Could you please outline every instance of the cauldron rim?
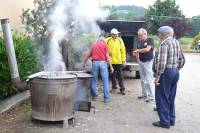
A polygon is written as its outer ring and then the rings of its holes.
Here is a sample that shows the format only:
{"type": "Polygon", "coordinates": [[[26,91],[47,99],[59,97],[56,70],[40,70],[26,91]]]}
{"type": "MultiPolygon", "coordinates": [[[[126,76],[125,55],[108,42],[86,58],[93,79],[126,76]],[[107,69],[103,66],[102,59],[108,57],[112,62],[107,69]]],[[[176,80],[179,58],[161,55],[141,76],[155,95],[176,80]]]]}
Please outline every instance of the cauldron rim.
{"type": "Polygon", "coordinates": [[[60,80],[71,79],[75,78],[84,79],[92,78],[92,75],[84,71],[52,71],[54,72],[46,71],[42,71],[37,73],[36,73],[29,76],[28,78],[29,80],[35,78],[47,80],[60,80]],[[47,76],[52,74],[53,76],[54,74],[56,75],[56,73],[59,74],[63,75],[62,74],[65,76],[56,76],[49,77],[47,76]]]}
{"type": "Polygon", "coordinates": [[[48,71],[41,71],[43,72],[39,72],[29,76],[28,79],[38,78],[39,79],[54,80],[70,79],[77,78],[77,75],[73,74],[74,73],[70,73],[67,71],[56,71],[52,72],[48,71]]]}

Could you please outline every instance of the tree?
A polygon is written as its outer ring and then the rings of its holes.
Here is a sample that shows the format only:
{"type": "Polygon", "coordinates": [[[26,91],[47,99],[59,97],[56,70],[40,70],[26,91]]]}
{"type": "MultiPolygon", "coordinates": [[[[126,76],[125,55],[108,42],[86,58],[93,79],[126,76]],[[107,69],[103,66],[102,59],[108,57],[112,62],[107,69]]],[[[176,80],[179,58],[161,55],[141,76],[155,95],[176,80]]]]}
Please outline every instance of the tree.
{"type": "Polygon", "coordinates": [[[174,30],[174,36],[178,39],[186,35],[187,31],[191,29],[191,25],[187,23],[186,19],[166,19],[160,22],[160,26],[162,26],[166,25],[171,26],[174,30]]]}
{"type": "Polygon", "coordinates": [[[133,12],[129,11],[125,12],[127,13],[122,13],[124,12],[120,13],[119,17],[120,16],[122,20],[133,20],[135,16],[135,14],[133,12]]]}
{"type": "Polygon", "coordinates": [[[150,33],[155,34],[157,33],[157,29],[159,28],[160,24],[161,21],[167,18],[185,18],[185,17],[182,13],[180,9],[179,11],[179,6],[177,5],[175,0],[166,0],[162,1],[160,0],[156,0],[156,2],[146,10],[145,17],[148,24],[148,27],[150,31],[150,33]]]}
{"type": "Polygon", "coordinates": [[[107,10],[109,14],[107,18],[108,19],[115,20],[119,19],[119,14],[118,16],[117,8],[114,6],[105,6],[101,8],[103,8],[103,9],[107,10]]]}
{"type": "Polygon", "coordinates": [[[30,8],[26,9],[27,10],[23,9],[23,12],[21,17],[22,19],[22,23],[25,24],[26,31],[30,34],[29,35],[35,39],[38,45],[41,44],[43,44],[45,40],[46,37],[47,39],[46,31],[47,33],[47,17],[50,11],[50,10],[53,6],[53,0],[34,0],[34,9],[31,10],[30,8]]]}
{"type": "Polygon", "coordinates": [[[120,10],[120,7],[112,6],[103,6],[102,8],[108,11],[109,15],[108,15],[107,19],[114,20],[133,20],[135,16],[135,13],[133,11],[126,9],[128,10],[122,9],[124,10],[120,10]]]}
{"type": "Polygon", "coordinates": [[[191,18],[190,18],[188,22],[192,25],[192,28],[188,31],[188,35],[192,37],[193,37],[200,32],[200,14],[199,16],[195,16],[191,18]]]}

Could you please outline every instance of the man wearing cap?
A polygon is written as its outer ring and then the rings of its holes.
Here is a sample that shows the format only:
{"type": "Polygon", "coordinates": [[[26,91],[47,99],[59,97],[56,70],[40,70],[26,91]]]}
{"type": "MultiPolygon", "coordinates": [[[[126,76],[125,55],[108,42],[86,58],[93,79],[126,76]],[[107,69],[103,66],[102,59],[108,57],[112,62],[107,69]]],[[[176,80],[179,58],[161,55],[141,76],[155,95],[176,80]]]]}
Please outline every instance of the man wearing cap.
{"type": "Polygon", "coordinates": [[[108,48],[106,43],[104,37],[100,37],[97,41],[97,42],[93,44],[89,53],[86,57],[83,64],[85,67],[85,64],[90,57],[92,60],[92,90],[93,100],[96,100],[98,96],[97,84],[98,80],[99,72],[100,72],[103,83],[104,101],[106,103],[108,103],[110,101],[109,86],[109,80],[108,65],[109,65],[111,73],[114,71],[111,63],[110,62],[110,58],[108,48]]]}
{"type": "Polygon", "coordinates": [[[154,96],[153,91],[154,93],[154,87],[155,89],[153,82],[153,73],[152,69],[153,63],[153,59],[154,53],[153,55],[154,44],[154,40],[151,38],[149,38],[146,29],[142,28],[141,28],[138,31],[138,35],[139,43],[138,48],[134,51],[133,52],[133,56],[137,56],[137,54],[139,54],[139,58],[138,60],[139,64],[139,68],[141,80],[142,93],[141,96],[138,96],[138,99],[141,99],[146,98],[145,102],[150,102],[154,101],[154,96]]]}
{"type": "Polygon", "coordinates": [[[120,93],[123,95],[125,95],[125,90],[123,74],[123,65],[126,61],[126,51],[123,40],[117,35],[120,33],[117,29],[113,28],[111,31],[111,37],[108,37],[106,40],[106,41],[108,45],[109,50],[111,58],[111,62],[114,69],[114,71],[111,75],[112,83],[112,92],[115,92],[117,88],[117,80],[116,80],[117,78],[119,83],[120,89],[120,93]]]}
{"type": "Polygon", "coordinates": [[[154,82],[156,87],[155,90],[156,106],[160,121],[156,122],[153,123],[154,126],[165,128],[170,128],[170,126],[174,126],[175,124],[175,117],[176,119],[175,110],[175,105],[174,103],[176,94],[178,79],[179,81],[179,70],[183,67],[185,63],[185,59],[179,44],[177,40],[176,39],[172,37],[173,33],[173,29],[171,27],[167,26],[163,26],[158,29],[159,37],[161,40],[161,42],[155,54],[153,65],[154,74],[155,78],[154,82]]]}

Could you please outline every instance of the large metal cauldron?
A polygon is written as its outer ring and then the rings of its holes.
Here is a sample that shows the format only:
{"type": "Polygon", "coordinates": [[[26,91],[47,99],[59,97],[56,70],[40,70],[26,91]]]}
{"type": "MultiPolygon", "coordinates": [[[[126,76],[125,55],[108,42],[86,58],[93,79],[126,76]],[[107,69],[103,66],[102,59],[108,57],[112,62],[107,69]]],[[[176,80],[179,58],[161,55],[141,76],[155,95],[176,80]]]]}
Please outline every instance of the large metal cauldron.
{"type": "Polygon", "coordinates": [[[31,92],[32,116],[33,119],[48,121],[63,121],[73,118],[75,97],[77,86],[77,76],[66,72],[43,72],[30,77],[29,83],[31,92]]]}

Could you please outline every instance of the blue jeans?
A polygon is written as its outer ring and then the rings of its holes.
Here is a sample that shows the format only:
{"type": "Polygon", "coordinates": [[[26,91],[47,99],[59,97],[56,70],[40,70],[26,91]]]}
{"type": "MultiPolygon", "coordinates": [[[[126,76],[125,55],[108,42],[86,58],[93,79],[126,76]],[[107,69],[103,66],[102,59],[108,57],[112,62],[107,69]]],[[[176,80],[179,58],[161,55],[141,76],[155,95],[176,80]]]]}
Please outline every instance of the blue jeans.
{"type": "Polygon", "coordinates": [[[93,74],[92,81],[92,95],[95,96],[93,97],[98,96],[97,84],[98,80],[99,72],[100,72],[103,83],[103,84],[104,100],[108,100],[110,99],[109,88],[109,79],[108,70],[108,66],[106,61],[93,61],[92,64],[92,76],[93,74]]]}
{"type": "Polygon", "coordinates": [[[175,110],[175,106],[174,102],[175,100],[177,87],[177,83],[179,79],[179,70],[177,69],[172,69],[166,68],[163,74],[161,75],[160,79],[160,83],[158,86],[157,85],[155,90],[156,94],[155,96],[156,100],[156,105],[158,113],[160,119],[160,123],[167,125],[174,124],[175,124],[175,117],[176,119],[175,110]]]}

